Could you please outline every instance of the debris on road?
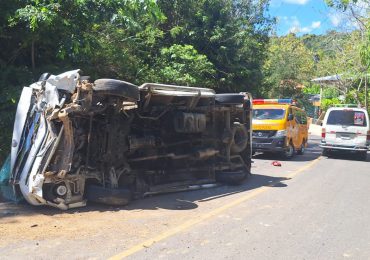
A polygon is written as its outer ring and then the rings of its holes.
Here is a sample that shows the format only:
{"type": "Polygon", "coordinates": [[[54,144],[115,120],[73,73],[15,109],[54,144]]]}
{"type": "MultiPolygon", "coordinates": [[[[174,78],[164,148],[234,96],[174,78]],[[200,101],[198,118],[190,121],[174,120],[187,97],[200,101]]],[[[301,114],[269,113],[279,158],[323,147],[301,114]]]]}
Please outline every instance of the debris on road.
{"type": "Polygon", "coordinates": [[[283,165],[278,161],[274,161],[271,163],[274,167],[275,166],[281,167],[283,165]]]}

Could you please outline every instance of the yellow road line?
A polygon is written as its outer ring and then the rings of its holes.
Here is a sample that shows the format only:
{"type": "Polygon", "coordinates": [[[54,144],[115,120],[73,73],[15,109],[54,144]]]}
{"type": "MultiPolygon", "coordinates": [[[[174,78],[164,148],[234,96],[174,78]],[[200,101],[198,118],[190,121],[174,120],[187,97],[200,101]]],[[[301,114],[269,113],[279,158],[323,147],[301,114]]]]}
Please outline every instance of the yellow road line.
{"type": "MultiPolygon", "coordinates": [[[[116,260],[124,258],[144,249],[149,247],[156,243],[172,236],[176,234],[184,231],[195,225],[208,219],[216,216],[227,210],[244,202],[268,190],[270,186],[274,186],[277,182],[275,182],[268,186],[264,186],[257,189],[231,202],[213,210],[202,215],[197,217],[196,219],[190,220],[184,223],[166,231],[156,236],[138,244],[109,258],[111,260],[116,260]]],[[[298,174],[308,169],[320,160],[321,156],[314,160],[287,176],[288,178],[292,178],[298,174]]]]}
{"type": "Polygon", "coordinates": [[[300,173],[310,168],[319,161],[322,157],[320,155],[319,157],[315,159],[309,163],[302,167],[296,171],[287,176],[288,178],[292,178],[299,174],[300,173]]]}

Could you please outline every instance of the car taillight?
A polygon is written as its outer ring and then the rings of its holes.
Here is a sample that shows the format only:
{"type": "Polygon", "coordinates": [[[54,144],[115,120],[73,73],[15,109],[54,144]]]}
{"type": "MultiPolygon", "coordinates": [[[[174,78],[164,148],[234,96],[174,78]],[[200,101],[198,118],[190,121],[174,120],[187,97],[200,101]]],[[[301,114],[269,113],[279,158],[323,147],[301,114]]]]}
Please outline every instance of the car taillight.
{"type": "Polygon", "coordinates": [[[322,129],[321,137],[324,138],[326,137],[326,130],[327,129],[323,128],[322,129]]]}
{"type": "Polygon", "coordinates": [[[370,141],[370,130],[368,131],[367,132],[367,141],[370,141]]]}

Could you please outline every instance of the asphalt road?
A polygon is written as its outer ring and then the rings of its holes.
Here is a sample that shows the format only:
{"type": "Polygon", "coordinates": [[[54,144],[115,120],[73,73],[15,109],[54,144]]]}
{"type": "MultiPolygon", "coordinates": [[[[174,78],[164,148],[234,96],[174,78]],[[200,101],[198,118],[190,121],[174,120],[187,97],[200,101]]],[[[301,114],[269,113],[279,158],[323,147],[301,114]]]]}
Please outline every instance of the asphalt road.
{"type": "Polygon", "coordinates": [[[296,156],[292,161],[281,161],[282,167],[271,166],[271,162],[277,159],[272,156],[258,155],[254,158],[253,175],[250,180],[240,186],[223,186],[211,189],[162,195],[135,201],[125,208],[112,208],[96,205],[90,205],[86,208],[63,212],[48,208],[36,208],[25,205],[0,204],[0,259],[20,258],[35,259],[104,259],[108,258],[119,259],[126,257],[130,259],[325,259],[351,258],[356,259],[370,259],[370,202],[370,154],[366,163],[347,156],[336,158],[321,157],[317,138],[312,138],[305,154],[296,156]]]}

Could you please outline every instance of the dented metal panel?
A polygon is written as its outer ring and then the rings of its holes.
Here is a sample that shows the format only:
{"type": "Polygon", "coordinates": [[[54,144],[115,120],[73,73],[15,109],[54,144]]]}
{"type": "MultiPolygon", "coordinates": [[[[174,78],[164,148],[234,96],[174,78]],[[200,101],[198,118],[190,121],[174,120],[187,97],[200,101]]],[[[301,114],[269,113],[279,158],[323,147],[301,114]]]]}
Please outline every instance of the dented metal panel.
{"type": "Polygon", "coordinates": [[[224,103],[215,101],[215,92],[211,89],[151,83],[146,83],[139,87],[123,81],[105,79],[99,83],[99,87],[93,83],[80,80],[79,70],[73,70],[35,83],[24,90],[19,104],[13,138],[12,158],[14,177],[13,185],[19,187],[23,195],[31,205],[49,205],[63,210],[86,205],[86,200],[90,200],[113,205],[122,205],[127,203],[133,198],[138,198],[148,194],[213,187],[218,181],[234,183],[243,181],[250,173],[250,110],[246,111],[245,105],[223,97],[224,103]],[[244,134],[244,138],[240,141],[240,133],[244,134]],[[141,99],[136,98],[139,90],[141,99]]]}
{"type": "Polygon", "coordinates": [[[15,118],[13,135],[12,139],[11,156],[11,172],[13,173],[15,163],[18,156],[18,151],[21,144],[24,127],[31,104],[32,90],[32,89],[28,87],[24,87],[22,91],[20,99],[18,103],[17,110],[15,118]]]}

